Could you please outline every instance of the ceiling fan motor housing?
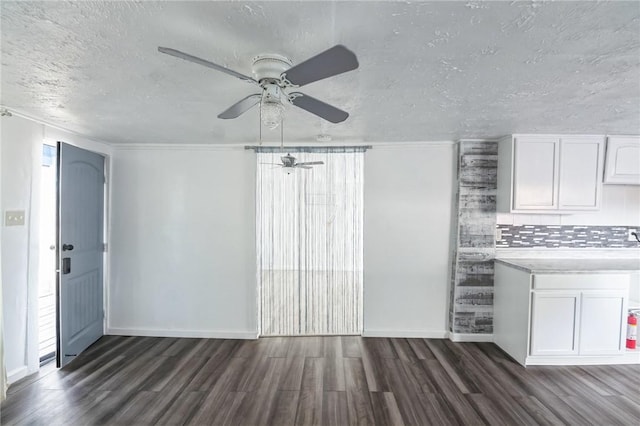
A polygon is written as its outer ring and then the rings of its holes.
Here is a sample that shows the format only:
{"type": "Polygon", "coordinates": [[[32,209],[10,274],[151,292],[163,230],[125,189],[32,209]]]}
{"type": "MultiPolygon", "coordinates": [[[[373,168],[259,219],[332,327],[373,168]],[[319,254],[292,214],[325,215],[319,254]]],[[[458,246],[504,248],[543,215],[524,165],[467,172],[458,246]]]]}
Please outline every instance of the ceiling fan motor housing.
{"type": "Polygon", "coordinates": [[[283,84],[280,77],[282,73],[292,66],[292,62],[287,58],[281,55],[273,54],[256,55],[253,62],[252,69],[255,78],[263,89],[261,104],[261,118],[264,125],[270,129],[274,129],[281,123],[284,106],[282,102],[284,100],[288,101],[287,96],[281,97],[283,84]]]}
{"type": "Polygon", "coordinates": [[[290,68],[293,64],[291,60],[284,56],[276,54],[262,54],[253,58],[252,72],[258,82],[262,83],[265,79],[276,81],[280,81],[280,77],[282,73],[290,68]]]}

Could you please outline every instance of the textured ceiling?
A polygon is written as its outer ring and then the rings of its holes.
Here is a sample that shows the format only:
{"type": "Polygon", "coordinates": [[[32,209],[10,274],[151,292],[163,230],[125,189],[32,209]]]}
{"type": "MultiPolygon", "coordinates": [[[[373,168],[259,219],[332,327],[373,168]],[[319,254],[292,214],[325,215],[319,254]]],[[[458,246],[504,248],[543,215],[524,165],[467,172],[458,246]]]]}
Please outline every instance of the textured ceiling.
{"type": "MultiPolygon", "coordinates": [[[[306,86],[301,90],[351,113],[346,122],[334,125],[293,107],[286,109],[285,141],[314,141],[319,132],[332,135],[334,142],[421,141],[494,137],[512,133],[579,133],[640,134],[640,2],[626,2],[312,2],[17,2],[1,1],[1,105],[93,138],[114,143],[255,143],[258,137],[258,110],[254,108],[236,120],[218,120],[215,115],[254,91],[254,87],[219,72],[158,53],[157,46],[173,47],[250,75],[252,57],[262,53],[280,53],[298,63],[336,44],[344,44],[359,56],[360,69],[306,86]]],[[[279,132],[263,130],[265,140],[279,140],[279,132]]]]}

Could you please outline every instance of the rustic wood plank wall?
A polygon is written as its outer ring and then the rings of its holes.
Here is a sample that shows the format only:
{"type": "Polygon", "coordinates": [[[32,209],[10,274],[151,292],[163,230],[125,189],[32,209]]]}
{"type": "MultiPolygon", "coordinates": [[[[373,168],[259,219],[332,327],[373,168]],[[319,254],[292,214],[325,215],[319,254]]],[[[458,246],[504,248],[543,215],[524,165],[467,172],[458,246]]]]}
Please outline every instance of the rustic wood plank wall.
{"type": "Polygon", "coordinates": [[[461,141],[459,145],[457,214],[455,229],[455,250],[453,258],[450,309],[450,332],[464,334],[493,333],[493,260],[495,255],[496,203],[497,181],[497,142],[483,141],[461,141]]]}

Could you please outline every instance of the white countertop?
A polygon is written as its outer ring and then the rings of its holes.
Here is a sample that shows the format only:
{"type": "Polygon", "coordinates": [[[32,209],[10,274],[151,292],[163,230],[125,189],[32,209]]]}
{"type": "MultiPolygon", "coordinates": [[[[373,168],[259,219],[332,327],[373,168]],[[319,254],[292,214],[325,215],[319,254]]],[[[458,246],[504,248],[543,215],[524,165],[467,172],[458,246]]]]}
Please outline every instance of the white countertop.
{"type": "Polygon", "coordinates": [[[498,258],[494,261],[510,266],[535,274],[538,273],[547,273],[551,274],[564,273],[631,273],[640,271],[640,259],[584,259],[566,258],[562,259],[536,258],[498,258]]]}

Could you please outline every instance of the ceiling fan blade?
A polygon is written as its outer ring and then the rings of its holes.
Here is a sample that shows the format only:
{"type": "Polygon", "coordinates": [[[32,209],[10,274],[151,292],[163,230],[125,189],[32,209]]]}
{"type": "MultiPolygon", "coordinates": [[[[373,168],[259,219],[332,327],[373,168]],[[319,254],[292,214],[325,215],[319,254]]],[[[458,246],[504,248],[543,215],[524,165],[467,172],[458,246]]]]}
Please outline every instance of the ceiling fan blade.
{"type": "Polygon", "coordinates": [[[298,165],[297,163],[294,167],[298,168],[307,169],[312,169],[312,167],[310,166],[301,165],[300,162],[298,165]]]}
{"type": "Polygon", "coordinates": [[[166,54],[191,62],[208,67],[227,74],[235,77],[240,79],[244,81],[255,83],[256,85],[260,85],[255,79],[214,63],[191,55],[174,49],[163,47],[158,47],[158,51],[162,53],[166,54]]]}
{"type": "Polygon", "coordinates": [[[338,123],[344,121],[349,115],[348,113],[312,97],[299,92],[295,92],[290,94],[291,103],[294,105],[333,123],[338,123]]]}
{"type": "Polygon", "coordinates": [[[231,119],[236,118],[260,102],[262,94],[252,94],[239,101],[217,116],[218,118],[223,119],[231,119]]]}
{"type": "Polygon", "coordinates": [[[301,86],[326,78],[356,69],[359,65],[355,54],[345,47],[341,45],[337,45],[299,64],[292,67],[283,73],[281,77],[283,77],[293,85],[301,86]]]}
{"type": "Polygon", "coordinates": [[[315,161],[311,162],[301,162],[296,164],[299,165],[305,165],[303,166],[312,165],[322,165],[325,163],[322,161],[315,161]]]}

